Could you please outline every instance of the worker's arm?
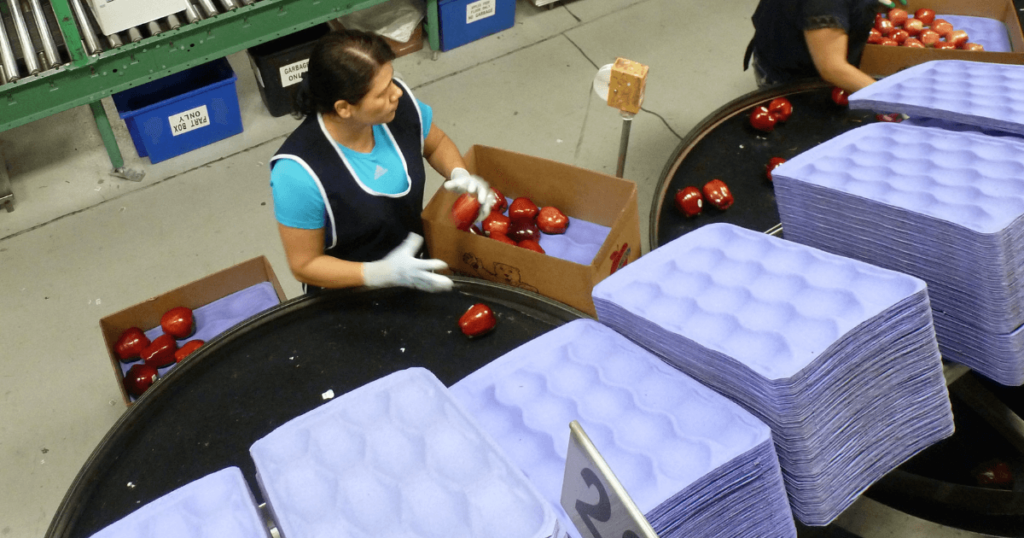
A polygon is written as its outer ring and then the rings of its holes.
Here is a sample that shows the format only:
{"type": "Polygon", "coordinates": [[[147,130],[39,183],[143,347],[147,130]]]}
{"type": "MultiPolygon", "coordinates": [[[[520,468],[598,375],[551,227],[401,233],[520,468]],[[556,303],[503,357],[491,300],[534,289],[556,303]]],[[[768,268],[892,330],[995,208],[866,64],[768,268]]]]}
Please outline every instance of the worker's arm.
{"type": "Polygon", "coordinates": [[[465,169],[466,165],[456,145],[444,132],[435,125],[432,125],[424,143],[423,153],[429,164],[441,175],[446,179],[451,178],[452,170],[459,168],[465,169]]]}
{"type": "Polygon", "coordinates": [[[848,34],[840,28],[821,28],[804,32],[805,38],[815,66],[820,76],[825,80],[851,93],[855,92],[875,82],[873,78],[848,62],[847,58],[848,50],[848,34]]]}
{"type": "Polygon", "coordinates": [[[434,169],[446,179],[444,186],[447,190],[458,193],[468,193],[476,196],[481,206],[477,220],[481,220],[487,217],[496,200],[493,192],[486,181],[479,177],[468,173],[466,165],[455,144],[436,125],[432,125],[427,137],[424,142],[424,156],[434,169]]]}
{"type": "Polygon", "coordinates": [[[304,229],[289,227],[278,223],[279,232],[291,272],[298,281],[323,288],[341,288],[361,286],[364,282],[362,264],[343,260],[324,254],[324,229],[304,229]]]}
{"type": "Polygon", "coordinates": [[[380,260],[363,263],[342,260],[323,253],[324,229],[309,230],[289,227],[279,224],[279,231],[291,271],[298,281],[324,288],[346,288],[364,285],[374,287],[402,286],[432,292],[452,290],[453,284],[452,279],[432,272],[445,270],[449,267],[444,261],[433,259],[420,259],[416,257],[422,245],[423,237],[411,232],[402,243],[380,260]]]}

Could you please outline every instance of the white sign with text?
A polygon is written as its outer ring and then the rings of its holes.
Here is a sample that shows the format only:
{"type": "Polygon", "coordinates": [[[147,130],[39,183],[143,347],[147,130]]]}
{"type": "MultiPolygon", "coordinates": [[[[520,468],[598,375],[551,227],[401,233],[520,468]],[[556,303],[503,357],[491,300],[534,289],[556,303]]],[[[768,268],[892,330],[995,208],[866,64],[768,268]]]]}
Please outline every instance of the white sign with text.
{"type": "Polygon", "coordinates": [[[177,136],[196,129],[210,125],[210,120],[206,104],[168,117],[171,130],[173,136],[177,136]]]}
{"type": "Polygon", "coordinates": [[[287,87],[298,84],[302,81],[302,76],[308,69],[309,59],[304,59],[304,60],[280,67],[281,87],[287,87]]]}
{"type": "Polygon", "coordinates": [[[570,436],[561,499],[561,504],[583,538],[658,538],[655,532],[623,487],[577,421],[570,423],[570,436]]]}
{"type": "Polygon", "coordinates": [[[469,3],[466,8],[466,23],[468,24],[478,20],[493,16],[496,12],[496,0],[477,0],[479,1],[469,3]]]}

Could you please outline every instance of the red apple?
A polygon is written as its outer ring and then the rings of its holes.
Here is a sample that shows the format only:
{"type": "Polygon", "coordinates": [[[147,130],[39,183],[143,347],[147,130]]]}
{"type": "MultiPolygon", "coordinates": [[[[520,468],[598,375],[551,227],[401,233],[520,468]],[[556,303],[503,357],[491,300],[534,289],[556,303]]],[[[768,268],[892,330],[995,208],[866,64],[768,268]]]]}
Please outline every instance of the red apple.
{"type": "Polygon", "coordinates": [[[174,362],[174,353],[177,349],[177,344],[173,336],[167,334],[163,334],[152,341],[152,343],[143,350],[141,357],[146,364],[158,368],[164,367],[174,362]]]}
{"type": "Polygon", "coordinates": [[[868,35],[867,43],[872,44],[880,44],[881,40],[883,36],[881,35],[880,31],[875,28],[871,28],[869,32],[869,37],[868,35]]]}
{"type": "Polygon", "coordinates": [[[887,19],[882,18],[876,21],[875,28],[880,32],[883,37],[889,36],[895,28],[892,22],[887,19]]]}
{"type": "Polygon", "coordinates": [[[963,50],[974,51],[983,51],[984,49],[983,45],[979,43],[974,43],[968,42],[963,45],[963,50]]]}
{"type": "Polygon", "coordinates": [[[125,362],[130,362],[139,358],[143,350],[151,343],[148,337],[146,337],[142,330],[137,327],[132,327],[122,332],[115,344],[115,353],[120,361],[125,362]]]}
{"type": "Polygon", "coordinates": [[[459,230],[468,231],[476,220],[478,216],[480,208],[480,204],[476,196],[468,193],[462,193],[452,205],[450,216],[452,221],[459,230]]]}
{"type": "Polygon", "coordinates": [[[954,50],[958,47],[952,43],[941,41],[934,45],[934,48],[938,50],[954,50]]]}
{"type": "Polygon", "coordinates": [[[545,254],[546,252],[539,244],[536,240],[526,239],[517,243],[517,246],[540,253],[541,254],[545,254]]]}
{"type": "Polygon", "coordinates": [[[1011,468],[1006,462],[995,460],[981,464],[972,471],[979,486],[1012,486],[1014,481],[1013,472],[1011,468]]]}
{"type": "Polygon", "coordinates": [[[769,103],[768,108],[769,112],[776,117],[777,122],[786,122],[792,114],[793,108],[789,100],[784,97],[779,97],[774,99],[769,103]]]}
{"type": "Polygon", "coordinates": [[[899,45],[898,41],[890,37],[883,37],[882,41],[879,44],[883,46],[899,46],[899,45]]]}
{"type": "Polygon", "coordinates": [[[159,373],[155,367],[145,364],[136,364],[131,367],[125,375],[124,380],[124,387],[129,394],[134,397],[139,397],[157,380],[159,373]]]}
{"type": "Polygon", "coordinates": [[[903,25],[907,22],[908,18],[908,14],[906,10],[899,8],[894,8],[889,10],[888,14],[888,18],[895,27],[899,27],[903,25]]]}
{"type": "Polygon", "coordinates": [[[773,131],[777,121],[775,117],[770,112],[766,106],[759,106],[754,108],[750,116],[750,125],[757,130],[764,132],[769,132],[773,131]]]}
{"type": "Polygon", "coordinates": [[[179,363],[201,346],[206,343],[202,340],[196,339],[198,340],[191,340],[180,347],[174,354],[175,362],[179,363]]]}
{"type": "Polygon", "coordinates": [[[924,22],[916,18],[908,19],[902,28],[911,36],[918,36],[925,26],[924,22]]]}
{"type": "Polygon", "coordinates": [[[693,186],[688,186],[678,190],[674,198],[675,202],[675,208],[686,217],[693,217],[698,215],[702,212],[703,204],[703,198],[699,190],[693,186]]]}
{"type": "Polygon", "coordinates": [[[161,319],[161,326],[164,333],[172,336],[176,339],[184,339],[192,336],[195,332],[196,328],[192,310],[185,307],[175,307],[166,312],[161,319]]]}
{"type": "Polygon", "coordinates": [[[947,21],[943,19],[935,19],[929,27],[943,37],[945,37],[954,30],[953,25],[947,21]]]}
{"type": "Polygon", "coordinates": [[[905,30],[901,29],[897,29],[889,36],[899,44],[901,44],[909,37],[909,33],[905,30]]]}
{"type": "Polygon", "coordinates": [[[499,233],[491,233],[490,238],[501,242],[515,246],[518,244],[509,238],[505,234],[499,233]]]}
{"type": "Polygon", "coordinates": [[[967,43],[969,39],[968,33],[963,30],[954,30],[946,36],[946,41],[952,44],[958,48],[963,48],[963,45],[967,43]]]}
{"type": "Polygon", "coordinates": [[[559,210],[552,206],[546,206],[539,210],[536,219],[536,224],[540,231],[547,234],[563,234],[566,230],[569,224],[569,218],[559,210]]]}
{"type": "Polygon", "coordinates": [[[934,10],[929,9],[925,8],[920,8],[915,13],[914,18],[919,20],[925,25],[931,25],[935,18],[936,14],[934,10]]]}
{"type": "Polygon", "coordinates": [[[935,31],[931,29],[925,29],[919,34],[919,38],[922,43],[927,47],[931,47],[937,44],[941,39],[941,35],[935,31]]]}
{"type": "Polygon", "coordinates": [[[496,199],[496,201],[491,210],[492,213],[503,213],[507,206],[507,201],[502,193],[496,188],[491,187],[496,199]]]}
{"type": "Polygon", "coordinates": [[[926,48],[924,44],[918,39],[914,37],[909,37],[903,42],[902,46],[906,47],[915,48],[926,48]]]}
{"type": "Polygon", "coordinates": [[[493,212],[482,221],[483,231],[489,236],[497,233],[507,235],[511,221],[510,218],[498,212],[493,212]]]}
{"type": "Polygon", "coordinates": [[[720,210],[725,210],[733,205],[734,199],[727,185],[722,181],[718,179],[713,179],[704,185],[702,189],[702,193],[705,199],[712,205],[720,210]]]}
{"type": "Polygon", "coordinates": [[[844,89],[837,87],[833,87],[831,94],[831,97],[834,103],[841,106],[848,106],[849,102],[847,93],[844,89]]]}
{"type": "Polygon", "coordinates": [[[478,303],[471,306],[459,319],[459,326],[461,330],[467,337],[474,338],[482,336],[492,331],[496,325],[496,318],[490,307],[482,303],[478,303]]]}
{"type": "Polygon", "coordinates": [[[773,181],[772,173],[775,168],[786,162],[786,159],[778,157],[772,157],[766,166],[766,176],[769,181],[773,181]]]}
{"type": "Polygon", "coordinates": [[[513,200],[508,209],[508,215],[513,222],[520,220],[533,221],[539,211],[537,206],[527,197],[520,197],[513,200]]]}
{"type": "Polygon", "coordinates": [[[531,220],[519,219],[521,220],[512,220],[508,234],[508,238],[518,243],[526,239],[539,240],[540,234],[537,224],[531,220]]]}

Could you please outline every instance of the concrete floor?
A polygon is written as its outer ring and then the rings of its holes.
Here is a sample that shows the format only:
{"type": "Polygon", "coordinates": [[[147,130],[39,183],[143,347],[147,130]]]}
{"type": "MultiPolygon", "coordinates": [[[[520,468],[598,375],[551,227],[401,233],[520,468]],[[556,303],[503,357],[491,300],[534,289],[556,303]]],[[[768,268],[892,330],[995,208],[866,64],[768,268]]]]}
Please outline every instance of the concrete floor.
{"type": "MultiPolygon", "coordinates": [[[[7,164],[17,202],[15,211],[0,216],[0,538],[33,538],[44,535],[60,501],[91,452],[125,409],[111,372],[97,320],[143,300],[255,256],[267,256],[290,298],[302,293],[288,271],[274,222],[266,162],[298,122],[290,117],[273,118],[265,111],[244,53],[229,57],[236,72],[245,133],[156,165],[137,157],[127,132],[108,99],[106,104],[128,167],[147,174],[139,184],[114,177],[88,108],[83,106],[0,134],[0,153],[7,164]]],[[[641,234],[647,252],[648,222],[655,187],[681,136],[716,108],[755,88],[752,75],[741,70],[743,52],[753,30],[748,20],[758,1],[700,2],[672,0],[566,0],[547,10],[519,0],[514,28],[432,58],[427,48],[394,63],[420,100],[434,106],[435,120],[464,151],[476,143],[498,147],[608,173],[615,173],[621,123],[618,113],[594,96],[590,86],[598,68],[620,56],[651,66],[644,109],[633,123],[625,176],[638,184],[641,234]]],[[[864,537],[975,536],[911,518],[864,498],[842,516],[837,524],[864,537]]],[[[442,180],[430,170],[428,197],[442,180]]]]}

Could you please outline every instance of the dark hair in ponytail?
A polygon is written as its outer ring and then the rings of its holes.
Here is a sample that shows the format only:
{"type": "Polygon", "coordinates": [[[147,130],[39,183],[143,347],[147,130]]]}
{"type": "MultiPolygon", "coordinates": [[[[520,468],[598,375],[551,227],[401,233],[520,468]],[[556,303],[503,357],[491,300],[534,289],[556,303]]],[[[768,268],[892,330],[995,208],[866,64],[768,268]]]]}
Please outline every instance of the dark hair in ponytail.
{"type": "Polygon", "coordinates": [[[382,37],[372,33],[354,30],[345,30],[329,33],[318,40],[314,46],[302,82],[293,97],[293,115],[298,118],[316,114],[333,113],[335,103],[341,99],[355,105],[368,93],[373,78],[383,65],[395,59],[395,54],[382,37]]]}

